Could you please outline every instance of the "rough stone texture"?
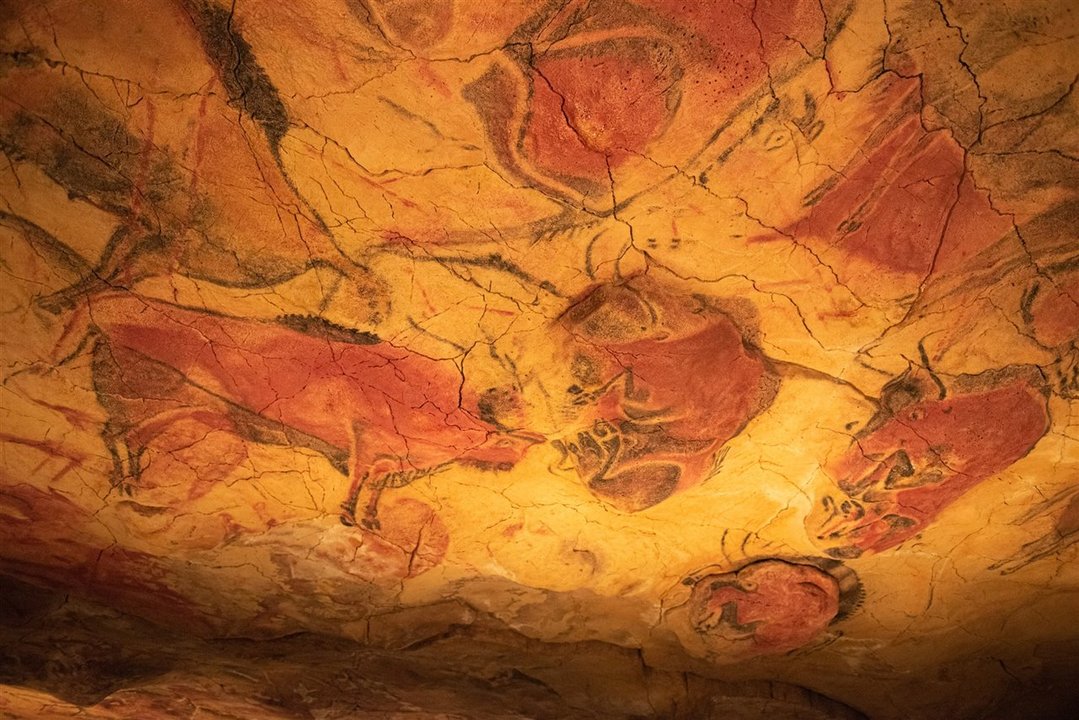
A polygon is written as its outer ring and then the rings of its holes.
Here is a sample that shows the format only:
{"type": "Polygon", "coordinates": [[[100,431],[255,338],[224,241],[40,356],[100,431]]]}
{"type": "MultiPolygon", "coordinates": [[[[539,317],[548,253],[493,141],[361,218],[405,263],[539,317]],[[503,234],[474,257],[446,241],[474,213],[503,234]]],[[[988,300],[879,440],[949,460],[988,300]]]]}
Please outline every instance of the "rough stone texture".
{"type": "Polygon", "coordinates": [[[1079,705],[1079,132],[1079,10],[1067,0],[712,0],[473,0],[234,0],[13,0],[0,6],[0,310],[3,314],[0,461],[0,716],[22,718],[1053,718],[1079,705]]]}

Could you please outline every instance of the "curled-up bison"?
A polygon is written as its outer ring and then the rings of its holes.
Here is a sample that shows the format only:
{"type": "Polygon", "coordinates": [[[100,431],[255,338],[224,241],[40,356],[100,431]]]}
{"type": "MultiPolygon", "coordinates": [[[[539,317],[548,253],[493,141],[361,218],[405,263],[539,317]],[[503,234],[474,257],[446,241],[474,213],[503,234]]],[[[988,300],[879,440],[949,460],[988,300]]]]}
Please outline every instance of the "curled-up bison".
{"type": "Polygon", "coordinates": [[[971,376],[960,376],[947,385],[925,371],[911,370],[884,387],[879,411],[853,439],[849,449],[826,465],[825,470],[837,485],[835,492],[822,497],[816,510],[807,518],[807,528],[830,556],[842,558],[856,557],[865,552],[879,552],[895,546],[917,535],[948,507],[971,488],[1023,458],[1050,428],[1046,391],[1041,375],[1030,368],[1010,368],[971,376]]]}

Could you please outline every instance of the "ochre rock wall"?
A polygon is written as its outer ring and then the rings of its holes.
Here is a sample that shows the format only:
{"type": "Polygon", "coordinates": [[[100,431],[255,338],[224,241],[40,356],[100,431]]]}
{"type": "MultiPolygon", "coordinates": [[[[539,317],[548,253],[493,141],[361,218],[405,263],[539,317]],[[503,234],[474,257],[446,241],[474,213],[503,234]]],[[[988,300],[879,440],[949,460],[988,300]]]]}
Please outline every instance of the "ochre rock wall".
{"type": "Polygon", "coordinates": [[[4,313],[0,418],[0,712],[15,717],[336,717],[772,717],[869,718],[1052,717],[1079,702],[1079,405],[1078,10],[1069,1],[673,0],[331,0],[287,3],[256,0],[8,1],[0,11],[0,312],[4,313]]]}

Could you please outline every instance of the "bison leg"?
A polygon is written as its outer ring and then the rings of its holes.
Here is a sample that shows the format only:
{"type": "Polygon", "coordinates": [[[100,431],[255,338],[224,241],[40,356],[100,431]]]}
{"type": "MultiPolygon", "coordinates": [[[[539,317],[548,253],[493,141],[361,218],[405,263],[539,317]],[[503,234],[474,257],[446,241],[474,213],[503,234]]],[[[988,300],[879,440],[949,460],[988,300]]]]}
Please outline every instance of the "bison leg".
{"type": "Polygon", "coordinates": [[[378,518],[378,504],[382,493],[386,487],[389,479],[393,477],[393,470],[385,466],[386,462],[378,462],[369,470],[362,473],[358,478],[354,480],[347,499],[342,505],[341,522],[348,526],[356,525],[356,511],[361,496],[366,489],[368,494],[364,503],[364,512],[359,524],[367,530],[376,531],[381,527],[378,518]]]}
{"type": "Polygon", "coordinates": [[[340,520],[343,525],[351,527],[356,525],[356,518],[355,514],[358,500],[370,475],[371,459],[366,450],[366,446],[363,441],[363,427],[357,423],[353,422],[350,427],[349,473],[351,484],[346,499],[341,505],[341,511],[340,520]]]}
{"type": "Polygon", "coordinates": [[[356,525],[356,510],[359,496],[365,486],[370,487],[371,491],[365,506],[364,514],[358,523],[365,529],[375,531],[379,530],[381,526],[377,516],[377,506],[382,492],[385,486],[383,482],[377,482],[367,486],[368,474],[365,473],[359,481],[353,483],[353,487],[346,501],[341,504],[342,511],[339,519],[343,525],[351,527],[356,525]]]}
{"type": "Polygon", "coordinates": [[[111,488],[124,495],[131,496],[141,474],[142,457],[146,447],[140,442],[136,442],[132,436],[140,430],[130,426],[125,426],[113,420],[108,420],[102,432],[102,438],[111,457],[113,468],[111,474],[111,488]]]}
{"type": "Polygon", "coordinates": [[[351,430],[350,475],[352,482],[346,499],[341,505],[342,511],[340,517],[342,524],[349,526],[357,525],[356,511],[359,506],[364,507],[363,515],[358,524],[366,530],[375,531],[381,529],[378,517],[378,503],[382,493],[389,482],[401,475],[401,459],[387,455],[376,456],[371,454],[369,445],[363,440],[363,427],[357,423],[353,423],[351,430]]]}
{"type": "Polygon", "coordinates": [[[378,504],[382,493],[386,486],[387,477],[389,477],[387,473],[381,473],[374,481],[370,483],[371,493],[366,506],[364,516],[361,523],[367,530],[378,531],[381,527],[378,517],[378,504]]]}
{"type": "Polygon", "coordinates": [[[340,504],[342,509],[340,520],[343,525],[351,527],[356,525],[356,521],[355,514],[358,498],[363,489],[368,476],[367,471],[361,474],[354,472],[352,474],[353,479],[346,500],[340,504]]]}
{"type": "MultiPolygon", "coordinates": [[[[130,485],[126,481],[129,473],[136,477],[140,466],[131,464],[132,452],[125,439],[126,431],[113,420],[108,420],[102,431],[102,439],[112,460],[111,487],[124,494],[131,495],[130,485]],[[121,445],[127,457],[128,466],[125,468],[124,460],[121,455],[121,445]]],[[[142,454],[136,453],[136,457],[142,454]]]]}

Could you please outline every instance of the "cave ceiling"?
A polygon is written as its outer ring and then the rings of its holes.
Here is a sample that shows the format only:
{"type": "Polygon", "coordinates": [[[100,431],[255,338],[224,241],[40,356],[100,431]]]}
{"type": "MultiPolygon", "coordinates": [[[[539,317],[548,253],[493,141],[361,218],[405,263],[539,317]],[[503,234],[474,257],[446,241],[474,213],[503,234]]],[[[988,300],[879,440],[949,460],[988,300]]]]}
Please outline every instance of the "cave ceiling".
{"type": "Polygon", "coordinates": [[[1068,0],[711,0],[295,0],[19,0],[0,4],[0,714],[5,717],[172,718],[1056,718],[1079,703],[1079,238],[1078,9],[1068,0]]]}

